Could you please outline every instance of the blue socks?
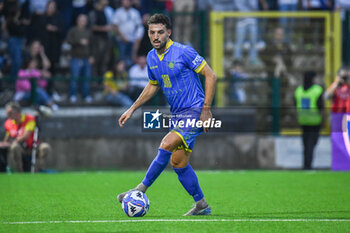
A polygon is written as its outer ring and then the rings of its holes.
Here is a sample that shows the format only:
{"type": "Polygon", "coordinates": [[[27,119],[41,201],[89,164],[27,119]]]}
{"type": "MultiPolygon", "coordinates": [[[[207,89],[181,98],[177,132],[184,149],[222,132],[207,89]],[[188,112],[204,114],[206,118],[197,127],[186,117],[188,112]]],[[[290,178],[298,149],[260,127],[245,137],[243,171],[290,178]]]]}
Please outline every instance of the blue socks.
{"type": "MultiPolygon", "coordinates": [[[[198,179],[192,167],[188,164],[185,168],[173,168],[177,174],[179,180],[188,193],[193,197],[196,202],[202,199],[204,196],[198,182],[198,179]]],[[[145,186],[150,187],[153,183],[167,166],[169,162],[172,152],[167,151],[163,149],[159,148],[158,153],[148,169],[146,173],[145,177],[142,182],[145,186]]]]}
{"type": "Polygon", "coordinates": [[[173,168],[176,173],[177,173],[178,177],[179,180],[188,193],[194,198],[195,202],[199,201],[200,200],[204,197],[203,193],[199,185],[197,176],[196,175],[192,167],[188,164],[189,165],[184,168],[173,168]]]}
{"type": "Polygon", "coordinates": [[[159,148],[158,151],[158,153],[156,157],[151,164],[147,171],[144,179],[142,182],[145,186],[150,187],[157,178],[161,173],[167,166],[169,162],[172,152],[167,151],[163,149],[159,148]]]}

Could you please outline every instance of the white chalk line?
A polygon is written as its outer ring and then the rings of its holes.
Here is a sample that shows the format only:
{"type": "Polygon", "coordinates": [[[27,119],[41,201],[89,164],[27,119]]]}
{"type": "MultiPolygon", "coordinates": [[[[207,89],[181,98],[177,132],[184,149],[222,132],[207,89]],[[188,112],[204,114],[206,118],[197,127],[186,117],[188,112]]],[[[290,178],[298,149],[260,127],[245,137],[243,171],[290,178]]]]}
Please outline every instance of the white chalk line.
{"type": "Polygon", "coordinates": [[[350,222],[350,219],[131,219],[129,220],[74,220],[52,221],[37,221],[15,222],[3,222],[4,225],[8,225],[39,224],[51,224],[74,223],[131,223],[154,222],[350,222]]]}

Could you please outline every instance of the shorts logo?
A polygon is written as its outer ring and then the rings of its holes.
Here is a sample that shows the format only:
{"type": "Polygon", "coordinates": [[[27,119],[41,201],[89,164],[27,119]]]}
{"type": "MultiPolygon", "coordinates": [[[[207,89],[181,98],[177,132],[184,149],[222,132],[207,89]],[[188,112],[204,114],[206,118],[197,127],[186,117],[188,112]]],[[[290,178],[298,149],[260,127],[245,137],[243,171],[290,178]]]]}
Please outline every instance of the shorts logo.
{"type": "Polygon", "coordinates": [[[156,112],[144,112],[143,115],[143,128],[146,129],[160,129],[161,127],[161,117],[162,113],[159,112],[159,108],[156,112]]]}

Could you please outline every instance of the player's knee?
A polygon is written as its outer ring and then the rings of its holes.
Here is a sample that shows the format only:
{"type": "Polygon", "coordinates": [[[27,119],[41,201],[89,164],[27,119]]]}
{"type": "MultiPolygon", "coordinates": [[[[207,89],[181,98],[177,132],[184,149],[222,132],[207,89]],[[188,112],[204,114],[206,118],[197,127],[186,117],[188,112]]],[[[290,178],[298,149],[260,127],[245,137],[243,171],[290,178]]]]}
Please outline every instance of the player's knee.
{"type": "Polygon", "coordinates": [[[175,156],[172,156],[171,159],[171,163],[172,167],[177,168],[182,168],[187,166],[188,162],[188,160],[184,158],[175,156]]]}
{"type": "Polygon", "coordinates": [[[168,151],[173,151],[174,148],[173,147],[172,143],[170,143],[170,142],[166,140],[162,140],[161,145],[160,143],[160,148],[168,151]]]}

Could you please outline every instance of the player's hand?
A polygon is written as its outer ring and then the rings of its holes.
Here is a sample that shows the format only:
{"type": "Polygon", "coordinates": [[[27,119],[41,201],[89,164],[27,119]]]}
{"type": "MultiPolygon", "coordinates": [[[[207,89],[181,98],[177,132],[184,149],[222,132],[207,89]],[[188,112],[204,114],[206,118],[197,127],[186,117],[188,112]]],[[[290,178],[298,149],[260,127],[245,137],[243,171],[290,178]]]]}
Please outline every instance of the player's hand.
{"type": "MultiPolygon", "coordinates": [[[[212,114],[210,110],[210,108],[204,107],[203,106],[202,112],[200,116],[200,119],[203,123],[209,119],[212,120],[212,114]]],[[[209,131],[210,128],[205,128],[203,127],[205,133],[209,131]]]]}
{"type": "Polygon", "coordinates": [[[119,122],[119,126],[122,127],[123,127],[123,126],[131,117],[134,111],[133,110],[129,108],[127,111],[122,114],[118,121],[119,122]]]}

